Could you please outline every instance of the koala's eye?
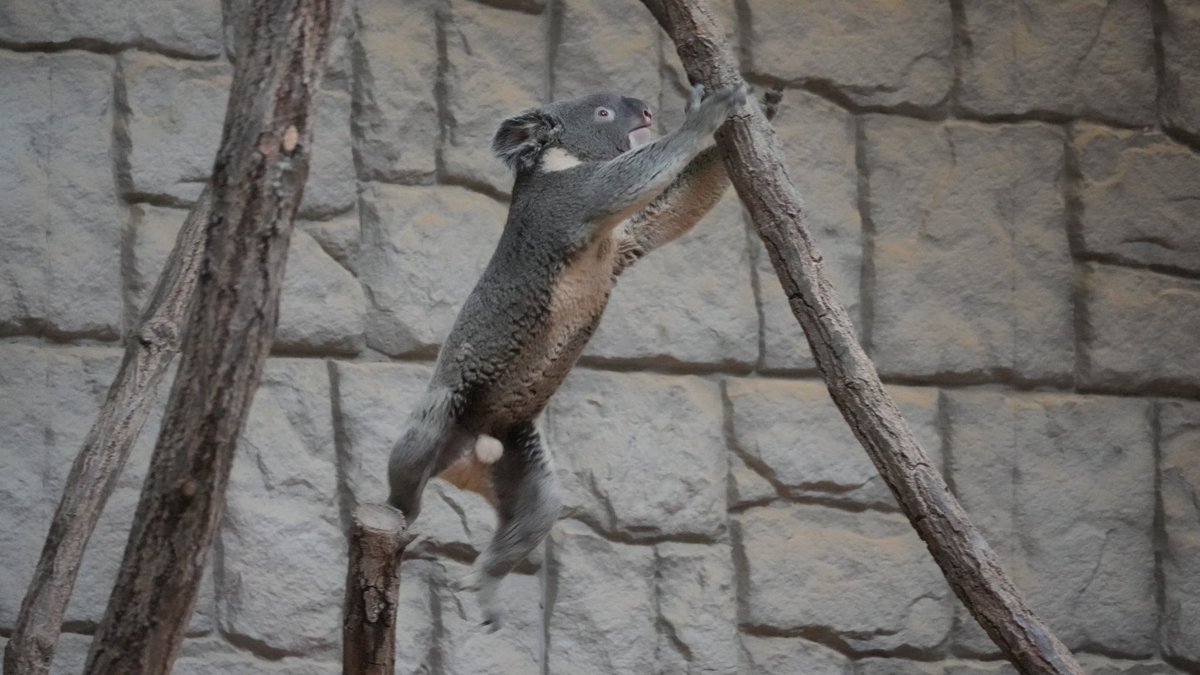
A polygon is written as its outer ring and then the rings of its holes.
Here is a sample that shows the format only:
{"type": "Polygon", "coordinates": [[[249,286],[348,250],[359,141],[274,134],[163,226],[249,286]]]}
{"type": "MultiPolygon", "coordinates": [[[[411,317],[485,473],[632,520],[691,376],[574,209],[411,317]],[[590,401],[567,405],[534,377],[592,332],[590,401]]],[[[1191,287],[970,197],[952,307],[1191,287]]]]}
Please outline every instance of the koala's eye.
{"type": "Polygon", "coordinates": [[[603,121],[611,121],[614,117],[614,112],[610,109],[606,107],[598,107],[595,112],[596,119],[603,121]]]}

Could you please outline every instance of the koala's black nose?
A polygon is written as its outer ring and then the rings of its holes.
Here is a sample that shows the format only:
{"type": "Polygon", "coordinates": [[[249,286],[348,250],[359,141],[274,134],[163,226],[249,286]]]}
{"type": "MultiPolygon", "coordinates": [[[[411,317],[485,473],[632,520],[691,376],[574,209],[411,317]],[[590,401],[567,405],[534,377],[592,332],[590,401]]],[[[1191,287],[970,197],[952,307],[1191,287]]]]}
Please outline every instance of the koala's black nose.
{"type": "Polygon", "coordinates": [[[644,120],[648,123],[650,122],[653,116],[651,110],[647,107],[648,108],[643,108],[642,112],[642,116],[644,120]]]}

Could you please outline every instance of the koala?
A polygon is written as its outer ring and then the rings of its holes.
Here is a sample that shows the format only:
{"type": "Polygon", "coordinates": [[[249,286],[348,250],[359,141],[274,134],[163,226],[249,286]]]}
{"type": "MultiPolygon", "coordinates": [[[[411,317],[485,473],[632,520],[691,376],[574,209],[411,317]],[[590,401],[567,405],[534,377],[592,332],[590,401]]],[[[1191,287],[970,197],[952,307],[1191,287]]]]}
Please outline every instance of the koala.
{"type": "MultiPolygon", "coordinates": [[[[477,590],[486,625],[499,626],[495,592],[500,580],[544,539],[560,515],[561,503],[557,478],[536,421],[593,334],[620,273],[646,253],[688,231],[719,199],[729,183],[717,148],[702,151],[718,127],[745,102],[745,89],[722,89],[705,98],[702,86],[692,89],[684,121],[677,130],[652,141],[652,110],[639,99],[602,93],[553,103],[503,121],[493,139],[493,150],[515,173],[507,221],[493,256],[461,310],[439,354],[431,380],[388,462],[389,503],[402,511],[410,523],[418,517],[423,489],[431,477],[440,475],[456,485],[482,493],[499,513],[496,534],[460,587],[477,590]]],[[[778,94],[765,100],[771,113],[778,94]]]]}

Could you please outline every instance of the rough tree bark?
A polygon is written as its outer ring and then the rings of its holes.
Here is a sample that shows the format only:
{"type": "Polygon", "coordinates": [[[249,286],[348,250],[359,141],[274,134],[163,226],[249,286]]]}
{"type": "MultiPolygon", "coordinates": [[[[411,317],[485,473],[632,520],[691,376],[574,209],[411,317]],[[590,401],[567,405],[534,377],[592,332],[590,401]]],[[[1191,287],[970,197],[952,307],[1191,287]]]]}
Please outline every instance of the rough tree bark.
{"type": "Polygon", "coordinates": [[[343,619],[343,675],[390,675],[394,674],[397,602],[400,582],[399,569],[401,554],[412,538],[406,531],[405,519],[397,509],[381,504],[360,505],[354,512],[349,541],[349,556],[343,619]]]}
{"type": "Polygon", "coordinates": [[[182,323],[194,294],[203,247],[203,235],[211,210],[211,190],[206,188],[186,219],[135,333],[129,338],[123,360],[100,413],[73,464],[38,563],[5,651],[3,672],[13,675],[44,675],[49,672],[65,612],[75,583],[84,551],[105,504],[155,402],[161,380],[179,349],[182,323]]]}
{"type": "Polygon", "coordinates": [[[94,638],[86,673],[169,673],[194,604],[198,584],[224,505],[224,495],[235,448],[276,329],[279,295],[293,219],[308,171],[315,99],[339,0],[252,0],[238,19],[243,28],[223,132],[211,183],[213,206],[205,232],[205,245],[194,304],[184,334],[181,361],[113,594],[94,638]]]}
{"type": "MultiPolygon", "coordinates": [[[[999,560],[973,524],[919,444],[880,381],[873,364],[858,343],[845,308],[837,298],[824,273],[822,259],[803,223],[803,205],[782,161],[783,154],[765,117],[756,109],[732,118],[716,135],[735,189],[750,213],[834,401],[965,606],[1021,672],[1083,675],[1070,653],[1032,611],[1000,565],[999,560]]],[[[743,83],[737,66],[702,0],[642,0],[673,40],[690,80],[712,89],[743,83]]]]}

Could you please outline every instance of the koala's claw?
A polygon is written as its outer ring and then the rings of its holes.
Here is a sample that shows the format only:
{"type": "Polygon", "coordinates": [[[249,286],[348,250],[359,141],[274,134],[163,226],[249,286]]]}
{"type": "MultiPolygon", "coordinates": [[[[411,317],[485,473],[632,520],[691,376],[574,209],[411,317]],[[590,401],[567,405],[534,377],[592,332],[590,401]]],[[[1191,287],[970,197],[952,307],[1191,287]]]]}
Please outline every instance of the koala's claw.
{"type": "Polygon", "coordinates": [[[690,114],[698,109],[704,97],[705,87],[701,84],[697,84],[692,87],[687,105],[685,107],[685,114],[690,114]]]}

